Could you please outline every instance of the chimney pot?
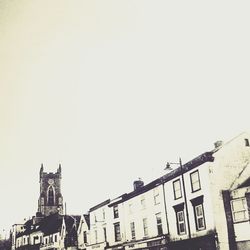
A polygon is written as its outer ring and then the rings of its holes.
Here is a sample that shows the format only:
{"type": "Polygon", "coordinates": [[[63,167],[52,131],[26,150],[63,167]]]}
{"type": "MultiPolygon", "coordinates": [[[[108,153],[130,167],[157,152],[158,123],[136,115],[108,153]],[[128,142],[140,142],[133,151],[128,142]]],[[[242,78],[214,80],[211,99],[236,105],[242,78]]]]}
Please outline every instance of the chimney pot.
{"type": "Polygon", "coordinates": [[[215,148],[217,148],[223,145],[223,141],[219,140],[220,141],[216,141],[214,144],[215,148]]]}
{"type": "Polygon", "coordinates": [[[134,181],[133,186],[134,186],[134,190],[136,190],[142,187],[143,185],[144,187],[144,183],[139,177],[139,180],[134,181]]]}

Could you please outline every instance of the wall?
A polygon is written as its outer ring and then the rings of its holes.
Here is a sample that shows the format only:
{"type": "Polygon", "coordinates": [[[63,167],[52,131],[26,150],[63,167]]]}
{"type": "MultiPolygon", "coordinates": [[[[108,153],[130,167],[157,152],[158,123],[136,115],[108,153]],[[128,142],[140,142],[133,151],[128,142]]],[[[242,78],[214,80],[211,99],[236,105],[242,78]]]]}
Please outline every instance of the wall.
{"type": "MultiPolygon", "coordinates": [[[[209,166],[210,162],[201,165],[187,172],[183,175],[184,179],[186,194],[187,204],[189,217],[190,231],[191,237],[193,238],[209,234],[214,231],[215,227],[213,216],[213,209],[211,199],[211,194],[209,176],[209,166]],[[205,221],[206,229],[199,231],[197,231],[194,213],[194,209],[191,200],[195,198],[203,195],[203,205],[205,221]],[[191,185],[190,174],[198,169],[200,179],[200,183],[201,189],[195,192],[192,192],[191,185]]],[[[183,188],[182,178],[183,177],[179,176],[169,181],[164,184],[167,208],[167,212],[169,227],[170,238],[172,242],[173,241],[188,239],[188,235],[187,212],[184,204],[185,223],[186,229],[186,234],[180,235],[178,233],[177,226],[176,213],[174,207],[175,206],[182,203],[185,203],[183,188]],[[179,179],[181,184],[182,197],[176,200],[174,196],[173,182],[179,179]]]]}
{"type": "Polygon", "coordinates": [[[228,250],[229,248],[227,225],[226,217],[224,211],[224,207],[222,195],[222,190],[227,190],[232,188],[241,174],[246,175],[245,178],[249,177],[249,167],[248,165],[250,161],[250,147],[245,147],[245,138],[250,139],[248,134],[243,133],[222,146],[214,155],[215,159],[213,163],[211,163],[210,184],[212,192],[212,200],[214,212],[214,217],[217,231],[218,235],[219,245],[221,250],[228,250]]]}
{"type": "Polygon", "coordinates": [[[156,214],[161,213],[161,217],[162,223],[163,234],[168,234],[168,228],[166,218],[165,208],[164,204],[163,185],[156,186],[158,187],[153,188],[148,191],[138,195],[128,200],[123,203],[124,209],[125,233],[126,237],[125,241],[133,241],[131,233],[131,227],[130,223],[133,222],[135,223],[136,240],[145,240],[146,238],[150,238],[158,236],[157,224],[156,219],[156,214]],[[145,237],[144,233],[143,222],[143,218],[147,218],[148,232],[148,236],[145,237]],[[155,204],[154,199],[154,194],[159,193],[159,203],[155,204]],[[141,201],[143,197],[145,201],[145,207],[142,206],[141,201]]]}

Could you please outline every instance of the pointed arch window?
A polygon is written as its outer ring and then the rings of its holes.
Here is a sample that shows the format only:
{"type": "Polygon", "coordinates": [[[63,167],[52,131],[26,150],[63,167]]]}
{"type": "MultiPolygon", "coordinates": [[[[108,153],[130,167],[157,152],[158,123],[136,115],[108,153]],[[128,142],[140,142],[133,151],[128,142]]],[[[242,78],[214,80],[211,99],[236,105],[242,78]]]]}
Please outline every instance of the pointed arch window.
{"type": "Polygon", "coordinates": [[[51,185],[48,190],[48,205],[52,205],[50,206],[54,205],[54,191],[51,185]]]}

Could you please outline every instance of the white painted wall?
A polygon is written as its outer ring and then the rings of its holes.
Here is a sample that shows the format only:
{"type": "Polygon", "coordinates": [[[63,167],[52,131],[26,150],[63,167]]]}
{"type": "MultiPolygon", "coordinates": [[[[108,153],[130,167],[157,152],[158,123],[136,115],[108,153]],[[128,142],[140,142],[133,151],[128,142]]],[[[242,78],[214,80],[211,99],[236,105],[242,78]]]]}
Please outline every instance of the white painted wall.
{"type": "Polygon", "coordinates": [[[135,222],[136,240],[144,240],[142,239],[158,236],[156,217],[156,214],[161,213],[161,217],[162,223],[163,234],[167,234],[168,232],[164,203],[163,189],[162,184],[146,192],[138,195],[128,200],[123,203],[124,209],[125,232],[126,236],[126,241],[131,241],[132,239],[130,222],[135,222]],[[148,236],[146,237],[144,236],[143,221],[144,218],[147,218],[148,230],[148,236]],[[159,203],[155,205],[154,198],[154,192],[159,192],[159,203]],[[141,202],[142,198],[146,199],[145,200],[145,206],[143,209],[141,202]]]}
{"type": "Polygon", "coordinates": [[[87,234],[87,242],[89,242],[89,231],[88,226],[83,215],[82,214],[79,225],[77,232],[78,244],[78,248],[81,249],[86,248],[87,244],[84,241],[84,232],[88,233],[87,234]]]}
{"type": "MultiPolygon", "coordinates": [[[[90,212],[90,223],[89,240],[89,244],[91,245],[95,244],[99,244],[101,248],[101,246],[100,244],[105,242],[104,232],[103,228],[105,227],[106,228],[107,236],[108,238],[111,235],[110,226],[108,222],[110,222],[111,218],[111,210],[108,206],[107,204],[106,204],[90,212]],[[97,235],[97,241],[96,238],[96,233],[97,235]]],[[[91,246],[87,249],[92,249],[92,246],[91,246]]]]}
{"type": "Polygon", "coordinates": [[[241,179],[249,177],[250,148],[245,146],[245,139],[248,139],[250,142],[250,137],[248,133],[242,133],[242,134],[233,139],[222,146],[214,155],[215,159],[211,166],[210,181],[211,179],[210,185],[212,192],[212,200],[214,213],[214,217],[216,229],[218,233],[219,244],[221,249],[225,250],[229,248],[228,241],[228,234],[227,230],[226,217],[224,211],[223,199],[220,191],[229,189],[233,187],[237,178],[239,178],[240,174],[242,173],[241,179]]]}
{"type": "MultiPolygon", "coordinates": [[[[213,210],[211,200],[211,194],[209,182],[209,163],[205,163],[191,170],[184,174],[184,181],[185,185],[186,195],[189,217],[191,237],[196,237],[208,234],[212,229],[213,231],[215,227],[213,217],[213,210]],[[200,231],[197,231],[195,221],[194,211],[192,203],[189,201],[195,198],[200,196],[203,195],[204,199],[203,205],[206,228],[200,231]],[[199,174],[201,189],[195,192],[192,192],[190,174],[198,169],[199,174]]],[[[164,184],[166,199],[168,220],[169,226],[170,237],[172,241],[187,239],[188,237],[187,214],[185,204],[184,206],[185,222],[186,230],[186,234],[180,235],[178,234],[176,217],[176,213],[174,209],[174,206],[184,202],[184,195],[182,179],[181,175],[169,181],[164,184]],[[182,197],[175,200],[174,193],[173,182],[179,179],[180,180],[182,193],[182,197]]]]}

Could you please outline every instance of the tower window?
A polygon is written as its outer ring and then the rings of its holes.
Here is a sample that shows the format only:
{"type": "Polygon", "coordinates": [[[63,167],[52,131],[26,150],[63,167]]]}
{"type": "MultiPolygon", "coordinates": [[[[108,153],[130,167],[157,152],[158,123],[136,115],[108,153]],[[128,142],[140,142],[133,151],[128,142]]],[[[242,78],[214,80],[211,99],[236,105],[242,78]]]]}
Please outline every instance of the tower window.
{"type": "Polygon", "coordinates": [[[48,205],[52,206],[53,204],[54,206],[54,192],[52,186],[50,186],[48,192],[48,205]]]}
{"type": "Polygon", "coordinates": [[[249,141],[248,139],[245,139],[245,146],[249,146],[248,147],[250,146],[249,141]]]}

